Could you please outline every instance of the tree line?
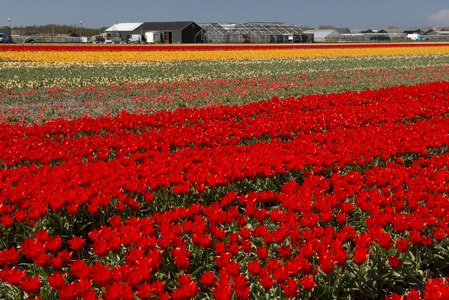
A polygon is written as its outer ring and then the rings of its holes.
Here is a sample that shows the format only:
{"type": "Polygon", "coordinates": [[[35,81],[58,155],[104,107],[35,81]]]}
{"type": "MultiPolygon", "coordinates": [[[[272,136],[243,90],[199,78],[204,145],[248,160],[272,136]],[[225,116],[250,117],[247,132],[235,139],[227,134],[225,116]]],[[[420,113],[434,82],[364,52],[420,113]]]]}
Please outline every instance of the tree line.
{"type": "MultiPolygon", "coordinates": [[[[103,32],[108,27],[94,28],[86,28],[79,25],[63,25],[49,24],[38,26],[35,25],[31,26],[16,26],[12,27],[12,34],[25,35],[60,35],[81,36],[81,32],[83,36],[92,36],[97,35],[103,32]]],[[[1,28],[9,28],[5,26],[1,28]]]]}

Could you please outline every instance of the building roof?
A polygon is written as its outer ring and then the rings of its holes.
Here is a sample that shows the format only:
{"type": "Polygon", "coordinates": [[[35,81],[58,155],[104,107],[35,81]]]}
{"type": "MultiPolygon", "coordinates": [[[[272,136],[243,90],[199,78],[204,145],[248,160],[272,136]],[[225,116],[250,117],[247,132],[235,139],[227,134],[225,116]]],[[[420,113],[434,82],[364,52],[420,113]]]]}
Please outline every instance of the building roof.
{"type": "Polygon", "coordinates": [[[307,30],[303,32],[306,34],[310,34],[310,33],[314,34],[314,37],[317,38],[324,38],[332,36],[341,36],[341,34],[337,31],[334,29],[326,29],[324,30],[307,30]]]}
{"type": "Polygon", "coordinates": [[[117,23],[110,27],[105,30],[106,31],[133,31],[143,24],[144,23],[117,23]]]}
{"type": "Polygon", "coordinates": [[[302,29],[294,25],[285,25],[281,23],[255,22],[251,22],[249,23],[199,23],[200,27],[207,32],[213,32],[224,35],[228,34],[236,34],[243,33],[241,34],[260,35],[287,35],[302,34],[302,29]]]}
{"type": "Polygon", "coordinates": [[[142,25],[142,30],[146,31],[171,30],[181,30],[193,24],[198,27],[193,21],[182,21],[178,22],[144,22],[142,25]]]}
{"type": "Polygon", "coordinates": [[[150,31],[160,31],[167,30],[165,31],[177,30],[181,30],[192,24],[196,24],[192,21],[186,21],[184,22],[151,22],[129,23],[118,23],[106,29],[105,31],[135,31],[139,30],[150,31]]]}
{"type": "Polygon", "coordinates": [[[449,31],[439,30],[430,30],[424,33],[427,35],[449,35],[449,31]]]}
{"type": "Polygon", "coordinates": [[[407,29],[402,32],[405,34],[423,34],[424,32],[423,30],[419,29],[407,29]]]}
{"type": "Polygon", "coordinates": [[[345,33],[351,33],[350,29],[348,28],[335,28],[336,31],[342,34],[345,33]]]}

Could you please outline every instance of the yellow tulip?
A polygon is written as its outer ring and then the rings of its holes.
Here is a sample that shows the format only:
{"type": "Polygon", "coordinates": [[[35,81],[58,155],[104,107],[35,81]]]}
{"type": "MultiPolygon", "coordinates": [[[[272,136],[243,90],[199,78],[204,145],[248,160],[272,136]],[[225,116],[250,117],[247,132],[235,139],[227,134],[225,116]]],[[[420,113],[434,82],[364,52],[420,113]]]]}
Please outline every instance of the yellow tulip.
{"type": "Polygon", "coordinates": [[[294,58],[331,57],[342,57],[391,56],[445,54],[449,53],[449,46],[440,46],[436,47],[424,46],[416,46],[414,47],[386,47],[364,48],[310,49],[280,49],[258,50],[226,50],[204,51],[122,51],[118,52],[106,51],[22,51],[19,52],[9,51],[0,52],[0,61],[18,61],[41,62],[48,62],[52,63],[57,62],[105,62],[170,61],[202,60],[253,59],[294,58]]]}

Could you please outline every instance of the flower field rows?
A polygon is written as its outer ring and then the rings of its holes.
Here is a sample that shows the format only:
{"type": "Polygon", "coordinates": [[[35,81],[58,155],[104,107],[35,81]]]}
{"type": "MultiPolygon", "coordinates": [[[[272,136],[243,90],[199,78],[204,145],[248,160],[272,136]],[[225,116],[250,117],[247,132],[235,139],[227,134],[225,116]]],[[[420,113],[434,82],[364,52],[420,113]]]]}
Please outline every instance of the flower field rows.
{"type": "Polygon", "coordinates": [[[158,111],[151,114],[121,114],[96,118],[82,118],[70,121],[58,119],[31,126],[7,123],[0,124],[0,153],[2,248],[0,254],[2,293],[19,297],[106,299],[175,299],[206,298],[225,299],[365,297],[408,295],[406,299],[437,299],[448,292],[444,277],[448,262],[448,208],[449,82],[433,82],[372,90],[272,99],[239,106],[217,106],[158,111]],[[416,289],[426,286],[422,296],[416,289]]]}
{"type": "Polygon", "coordinates": [[[287,98],[293,95],[304,95],[353,90],[357,91],[369,88],[383,87],[446,80],[448,75],[448,67],[409,68],[407,69],[365,70],[331,71],[299,74],[294,76],[266,77],[260,77],[237,79],[231,79],[221,78],[210,80],[164,82],[160,81],[140,84],[130,83],[119,85],[115,81],[110,82],[103,78],[104,82],[93,85],[72,87],[73,83],[69,83],[65,80],[59,80],[58,84],[43,88],[41,83],[34,81],[35,88],[29,89],[22,89],[24,79],[17,80],[15,84],[5,83],[4,90],[0,90],[0,103],[4,103],[0,109],[0,122],[14,121],[22,123],[39,122],[43,120],[61,117],[72,119],[84,116],[98,117],[107,114],[115,115],[124,110],[134,113],[141,113],[164,109],[172,109],[178,107],[199,107],[213,103],[230,104],[239,103],[243,104],[276,96],[280,98],[287,98]]]}
{"type": "MultiPolygon", "coordinates": [[[[224,50],[220,47],[217,49],[197,51],[203,47],[179,51],[149,51],[133,50],[134,47],[127,47],[120,51],[106,51],[107,47],[98,48],[103,51],[95,51],[96,47],[87,47],[88,51],[58,51],[62,46],[56,47],[52,49],[39,50],[40,47],[26,47],[25,50],[11,51],[10,47],[5,47],[5,51],[0,51],[0,61],[27,61],[50,62],[108,62],[141,61],[178,61],[199,60],[262,59],[316,57],[341,57],[364,56],[381,56],[412,55],[449,54],[449,47],[445,44],[405,45],[393,45],[390,47],[372,46],[366,47],[359,45],[354,46],[332,47],[303,47],[299,48],[289,47],[275,47],[256,49],[249,47],[242,50],[233,48],[224,50]]],[[[148,49],[153,49],[157,47],[148,47],[148,49]]],[[[181,46],[176,49],[182,49],[181,46]]]]}
{"type": "Polygon", "coordinates": [[[189,45],[147,45],[143,46],[135,45],[98,45],[88,46],[84,45],[80,46],[74,45],[16,45],[12,44],[6,45],[0,45],[0,51],[79,51],[131,51],[129,50],[138,51],[205,51],[228,50],[238,50],[283,49],[330,49],[353,48],[380,48],[403,47],[420,47],[424,46],[429,47],[440,47],[446,45],[442,43],[428,43],[424,44],[418,43],[415,44],[411,43],[404,44],[398,43],[393,43],[391,44],[342,44],[338,45],[334,44],[315,45],[301,44],[275,44],[253,45],[249,44],[243,45],[209,45],[205,44],[189,45]]]}
{"type": "Polygon", "coordinates": [[[0,265],[0,296],[9,299],[218,299],[445,299],[449,293],[449,224],[448,213],[449,113],[448,44],[402,44],[307,45],[83,46],[39,45],[0,45],[0,265]]]}

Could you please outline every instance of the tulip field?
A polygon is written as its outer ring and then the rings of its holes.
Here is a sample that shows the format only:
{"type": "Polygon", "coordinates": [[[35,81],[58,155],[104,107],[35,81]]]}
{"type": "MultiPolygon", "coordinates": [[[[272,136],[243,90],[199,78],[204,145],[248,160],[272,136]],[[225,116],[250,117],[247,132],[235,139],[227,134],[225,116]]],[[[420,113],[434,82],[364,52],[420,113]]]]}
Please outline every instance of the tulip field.
{"type": "Polygon", "coordinates": [[[0,45],[0,299],[290,299],[449,299],[449,44],[395,44],[301,45],[218,45],[123,46],[0,45]]]}

